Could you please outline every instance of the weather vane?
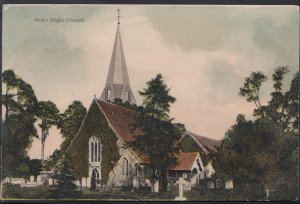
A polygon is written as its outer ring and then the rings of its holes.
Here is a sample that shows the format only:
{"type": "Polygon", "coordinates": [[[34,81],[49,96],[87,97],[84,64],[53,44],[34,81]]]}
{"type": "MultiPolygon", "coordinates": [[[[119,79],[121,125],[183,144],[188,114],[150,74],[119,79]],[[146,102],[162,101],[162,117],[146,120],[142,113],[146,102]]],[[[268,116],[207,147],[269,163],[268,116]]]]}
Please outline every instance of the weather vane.
{"type": "Polygon", "coordinates": [[[121,18],[120,13],[120,9],[119,8],[117,9],[118,15],[118,24],[120,24],[120,16],[121,18]]]}

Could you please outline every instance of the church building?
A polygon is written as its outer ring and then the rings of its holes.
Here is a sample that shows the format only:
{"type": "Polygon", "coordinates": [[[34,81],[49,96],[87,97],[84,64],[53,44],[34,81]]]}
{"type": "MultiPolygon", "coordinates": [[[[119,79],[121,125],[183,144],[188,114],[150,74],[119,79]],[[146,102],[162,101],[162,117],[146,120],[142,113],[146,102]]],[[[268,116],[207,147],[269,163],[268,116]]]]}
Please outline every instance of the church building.
{"type": "MultiPolygon", "coordinates": [[[[134,135],[141,133],[140,130],[133,130],[132,125],[135,121],[137,116],[137,112],[112,103],[116,99],[120,99],[131,104],[137,104],[130,85],[121,37],[120,24],[118,19],[117,30],[106,83],[102,93],[100,99],[94,98],[78,132],[68,147],[66,151],[76,175],[79,179],[77,185],[87,187],[94,186],[99,187],[104,186],[108,187],[129,186],[137,187],[150,185],[148,163],[149,165],[149,158],[140,152],[128,147],[128,142],[134,141],[134,135]]],[[[170,182],[175,181],[180,177],[187,179],[193,185],[198,183],[207,176],[209,176],[213,173],[213,169],[204,164],[201,154],[214,154],[216,151],[215,147],[220,142],[188,132],[185,136],[178,141],[180,152],[178,155],[178,165],[169,171],[170,182]]]]}

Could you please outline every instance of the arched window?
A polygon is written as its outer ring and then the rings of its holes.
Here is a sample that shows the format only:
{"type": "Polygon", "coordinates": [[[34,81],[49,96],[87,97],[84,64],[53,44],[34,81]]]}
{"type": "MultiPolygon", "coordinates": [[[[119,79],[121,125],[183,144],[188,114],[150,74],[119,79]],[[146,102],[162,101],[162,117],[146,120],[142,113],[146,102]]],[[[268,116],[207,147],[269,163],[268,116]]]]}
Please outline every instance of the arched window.
{"type": "Polygon", "coordinates": [[[98,137],[94,136],[92,136],[89,140],[89,154],[90,162],[101,162],[102,157],[101,153],[102,155],[102,145],[98,137]]]}
{"type": "Polygon", "coordinates": [[[122,165],[122,175],[127,176],[128,176],[128,160],[125,158],[123,158],[122,165]]]}

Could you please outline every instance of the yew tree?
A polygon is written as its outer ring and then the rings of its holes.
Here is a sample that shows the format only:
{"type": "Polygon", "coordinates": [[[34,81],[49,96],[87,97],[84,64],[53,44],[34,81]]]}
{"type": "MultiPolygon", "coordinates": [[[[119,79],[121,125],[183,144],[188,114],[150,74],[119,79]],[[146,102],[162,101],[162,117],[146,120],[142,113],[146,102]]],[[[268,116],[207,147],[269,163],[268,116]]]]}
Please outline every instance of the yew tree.
{"type": "Polygon", "coordinates": [[[141,135],[137,135],[135,141],[131,143],[132,148],[139,150],[143,154],[148,156],[150,162],[149,167],[151,172],[150,175],[150,180],[153,185],[155,181],[160,181],[162,190],[167,190],[167,170],[176,164],[176,155],[179,151],[176,142],[181,138],[185,131],[184,126],[180,124],[174,124],[172,119],[169,115],[171,105],[177,100],[174,97],[170,95],[170,90],[164,82],[162,75],[158,74],[156,77],[147,82],[145,90],[139,92],[142,97],[143,95],[143,103],[136,121],[134,125],[135,127],[140,129],[144,133],[141,135]]]}

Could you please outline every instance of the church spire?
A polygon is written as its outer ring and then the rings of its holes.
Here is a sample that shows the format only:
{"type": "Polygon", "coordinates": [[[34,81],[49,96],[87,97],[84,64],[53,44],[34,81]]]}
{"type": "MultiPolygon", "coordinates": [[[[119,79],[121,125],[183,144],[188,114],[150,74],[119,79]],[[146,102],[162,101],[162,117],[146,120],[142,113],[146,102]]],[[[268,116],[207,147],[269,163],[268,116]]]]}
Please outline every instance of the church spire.
{"type": "Polygon", "coordinates": [[[118,23],[116,36],[110,63],[109,68],[106,84],[104,89],[101,95],[100,99],[104,101],[114,101],[114,99],[118,98],[122,100],[124,102],[128,101],[130,103],[136,103],[136,102],[130,87],[129,80],[126,63],[123,48],[120,31],[120,11],[118,8],[118,23]]]}
{"type": "Polygon", "coordinates": [[[119,8],[117,9],[118,15],[118,26],[120,23],[120,16],[121,18],[120,13],[120,9],[119,8]]]}

